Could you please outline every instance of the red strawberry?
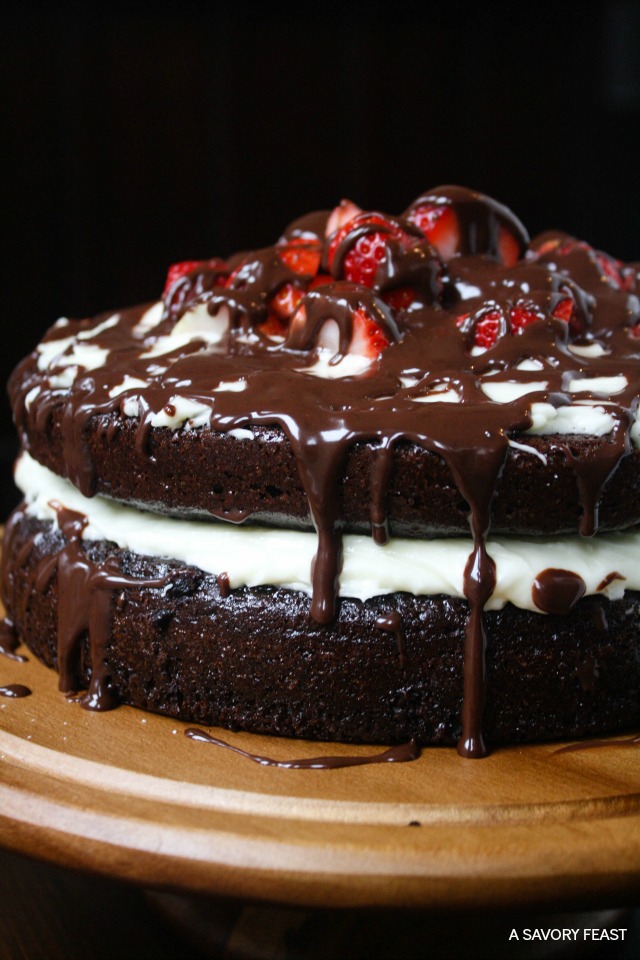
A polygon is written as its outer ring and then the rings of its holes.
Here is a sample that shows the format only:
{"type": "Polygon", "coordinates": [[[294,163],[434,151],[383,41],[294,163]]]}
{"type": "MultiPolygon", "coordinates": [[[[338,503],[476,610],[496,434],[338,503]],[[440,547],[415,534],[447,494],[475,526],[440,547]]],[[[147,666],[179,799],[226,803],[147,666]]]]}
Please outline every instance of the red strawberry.
{"type": "Polygon", "coordinates": [[[280,259],[296,274],[308,276],[315,276],[320,266],[321,254],[320,243],[303,238],[294,238],[284,246],[277,248],[280,259]]]}
{"type": "MultiPolygon", "coordinates": [[[[382,215],[375,213],[361,213],[344,223],[331,239],[328,250],[328,259],[329,269],[333,267],[337,251],[341,244],[353,233],[356,237],[353,247],[344,255],[343,266],[343,273],[350,255],[357,250],[356,256],[350,259],[351,269],[356,273],[373,277],[378,265],[386,255],[386,247],[379,242],[392,232],[393,227],[382,215]],[[360,245],[364,239],[364,246],[360,245]]],[[[372,278],[370,283],[362,283],[366,286],[372,285],[372,278]]],[[[350,282],[362,282],[350,278],[350,282]]]]}
{"type": "Polygon", "coordinates": [[[501,327],[504,323],[504,318],[501,310],[497,307],[484,313],[476,324],[474,334],[474,342],[475,346],[486,349],[490,348],[498,339],[501,331],[501,327]]]}
{"type": "Polygon", "coordinates": [[[353,330],[349,352],[374,359],[385,349],[389,346],[389,340],[379,325],[374,320],[370,318],[364,310],[357,310],[353,317],[353,330]]]}
{"type": "Polygon", "coordinates": [[[393,290],[382,293],[381,297],[385,303],[393,309],[397,311],[409,309],[416,299],[416,292],[412,288],[406,287],[400,287],[393,290]]]}
{"type": "Polygon", "coordinates": [[[273,313],[270,313],[266,321],[258,325],[258,330],[264,335],[272,339],[285,339],[288,329],[287,323],[273,313]]]}
{"type": "Polygon", "coordinates": [[[537,320],[543,319],[543,315],[534,309],[533,306],[522,301],[517,301],[511,308],[509,314],[511,333],[521,333],[523,329],[531,323],[537,320]]]}
{"type": "Polygon", "coordinates": [[[565,297],[558,302],[552,311],[552,316],[568,323],[571,319],[574,309],[574,303],[573,299],[569,297],[565,297]]]}
{"type": "MultiPolygon", "coordinates": [[[[346,354],[364,357],[370,360],[376,359],[384,349],[389,346],[389,340],[382,328],[370,317],[364,309],[360,308],[353,311],[351,323],[351,336],[346,354]]],[[[331,319],[324,323],[320,330],[317,341],[317,346],[323,349],[332,351],[339,357],[339,331],[335,322],[331,319]]]]}
{"type": "Polygon", "coordinates": [[[366,234],[358,239],[353,247],[344,257],[343,272],[344,278],[348,281],[361,284],[369,288],[373,287],[375,275],[379,265],[387,256],[387,242],[388,234],[376,231],[366,234]]]}
{"type": "Polygon", "coordinates": [[[361,213],[343,225],[330,241],[328,252],[328,264],[335,277],[338,273],[347,281],[370,288],[374,287],[378,269],[388,256],[391,243],[399,244],[402,251],[406,251],[415,244],[421,242],[419,237],[404,230],[400,223],[378,213],[361,213]],[[339,266],[335,265],[336,255],[343,244],[349,248],[342,255],[342,260],[339,266]]]}
{"type": "Polygon", "coordinates": [[[452,206],[446,204],[426,203],[419,206],[409,214],[408,219],[418,227],[429,241],[437,250],[443,260],[447,261],[453,257],[457,249],[459,241],[459,229],[457,217],[452,206]]]}
{"type": "Polygon", "coordinates": [[[362,213],[362,209],[354,203],[347,199],[343,199],[340,204],[333,209],[327,221],[325,229],[325,237],[328,238],[358,215],[362,213]]]}
{"type": "Polygon", "coordinates": [[[514,266],[520,258],[520,245],[518,241],[508,229],[500,225],[498,236],[498,249],[501,261],[504,266],[509,267],[514,266]]]}
{"type": "Polygon", "coordinates": [[[277,318],[285,320],[291,316],[304,296],[304,291],[292,284],[285,284],[271,300],[269,305],[271,310],[277,318]]]}
{"type": "Polygon", "coordinates": [[[165,297],[177,281],[198,269],[207,270],[219,271],[221,280],[226,276],[227,272],[226,265],[223,260],[216,258],[212,258],[208,260],[189,260],[175,263],[170,266],[168,270],[162,297],[165,297]]]}
{"type": "Polygon", "coordinates": [[[465,314],[459,317],[456,322],[457,326],[465,332],[473,331],[473,346],[487,350],[494,345],[500,337],[507,333],[514,335],[520,335],[528,325],[538,320],[544,319],[544,315],[531,303],[519,300],[506,309],[495,303],[489,303],[477,310],[473,315],[465,314]]]}
{"type": "Polygon", "coordinates": [[[310,283],[308,289],[313,290],[319,286],[323,286],[334,283],[334,278],[330,274],[326,274],[318,274],[310,283]]]}

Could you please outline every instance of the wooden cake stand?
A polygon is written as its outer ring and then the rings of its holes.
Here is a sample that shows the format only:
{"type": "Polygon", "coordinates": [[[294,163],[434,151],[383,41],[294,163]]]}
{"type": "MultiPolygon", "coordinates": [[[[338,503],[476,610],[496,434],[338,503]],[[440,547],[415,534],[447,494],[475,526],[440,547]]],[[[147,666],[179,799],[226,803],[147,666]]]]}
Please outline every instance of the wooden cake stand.
{"type": "MultiPolygon", "coordinates": [[[[327,770],[264,768],[235,753],[184,737],[185,724],[124,707],[108,713],[89,713],[57,692],[57,676],[30,656],[24,664],[0,656],[0,685],[23,684],[33,693],[22,699],[0,698],[0,845],[65,866],[82,868],[157,888],[318,907],[370,906],[440,908],[619,905],[637,901],[640,890],[640,748],[598,748],[561,753],[557,744],[500,749],[483,761],[462,760],[452,749],[426,749],[418,761],[327,770]]],[[[378,753],[378,747],[331,745],[211,731],[249,752],[285,760],[326,755],[378,753]]]]}

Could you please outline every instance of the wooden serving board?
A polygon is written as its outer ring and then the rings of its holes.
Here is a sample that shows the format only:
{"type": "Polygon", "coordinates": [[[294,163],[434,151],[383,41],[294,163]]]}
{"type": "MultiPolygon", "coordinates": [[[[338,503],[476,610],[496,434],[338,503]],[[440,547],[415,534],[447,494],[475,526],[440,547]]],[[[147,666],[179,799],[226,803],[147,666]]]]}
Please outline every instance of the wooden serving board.
{"type": "MultiPolygon", "coordinates": [[[[25,664],[0,656],[0,685],[23,683],[34,692],[23,699],[0,698],[0,845],[67,866],[84,868],[151,886],[312,906],[403,906],[439,908],[483,906],[623,904],[635,900],[640,892],[640,749],[594,749],[558,754],[558,744],[502,749],[482,761],[463,760],[451,749],[427,749],[416,762],[324,770],[264,768],[230,751],[186,738],[184,724],[122,706],[110,713],[89,713],[57,692],[57,676],[31,657],[25,664]]],[[[286,760],[330,754],[372,754],[380,748],[331,745],[211,731],[250,752],[286,760]]]]}

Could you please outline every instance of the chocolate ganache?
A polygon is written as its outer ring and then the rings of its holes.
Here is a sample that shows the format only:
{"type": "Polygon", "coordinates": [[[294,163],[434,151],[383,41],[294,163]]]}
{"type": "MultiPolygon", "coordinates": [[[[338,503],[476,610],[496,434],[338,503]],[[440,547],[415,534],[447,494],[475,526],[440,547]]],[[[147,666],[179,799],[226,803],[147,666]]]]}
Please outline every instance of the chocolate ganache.
{"type": "MultiPolygon", "coordinates": [[[[87,498],[98,494],[167,514],[190,514],[204,521],[258,522],[274,527],[315,528],[318,543],[312,566],[310,617],[318,624],[331,624],[337,615],[344,533],[368,530],[382,551],[394,535],[420,539],[471,534],[463,584],[468,611],[463,658],[462,732],[457,748],[464,757],[484,756],[485,657],[487,642],[484,611],[496,587],[496,567],[486,543],[490,533],[574,534],[583,538],[640,524],[636,414],[639,393],[640,313],[637,266],[624,264],[563,233],[546,233],[530,242],[525,228],[508,209],[477,192],[447,185],[422,194],[400,217],[363,211],[350,202],[296,220],[272,247],[223,260],[191,261],[172,266],[161,302],[78,321],[60,320],[11,376],[10,395],[23,446],[44,466],[67,479],[87,498]],[[560,493],[557,504],[529,501],[517,482],[523,462],[560,493]],[[204,467],[190,481],[184,497],[177,437],[204,467]],[[221,462],[237,459],[241,488],[226,489],[217,477],[221,462]],[[256,446],[263,452],[265,489],[257,495],[250,477],[256,446]],[[411,496],[404,499],[403,478],[411,474],[411,496]]],[[[77,579],[77,593],[89,593],[78,623],[63,630],[69,645],[88,627],[95,673],[85,706],[104,702],[101,656],[114,594],[127,578],[113,566],[88,566],[80,548],[82,517],[61,512],[57,520],[67,543],[57,558],[57,575],[77,579]],[[96,596],[104,597],[95,632],[89,623],[96,596]]],[[[569,611],[583,593],[578,574],[549,566],[532,595],[542,613],[569,611]]],[[[400,671],[405,669],[402,622],[392,613],[378,618],[378,629],[396,636],[400,671]]],[[[229,577],[219,569],[221,591],[229,593],[229,577]]]]}

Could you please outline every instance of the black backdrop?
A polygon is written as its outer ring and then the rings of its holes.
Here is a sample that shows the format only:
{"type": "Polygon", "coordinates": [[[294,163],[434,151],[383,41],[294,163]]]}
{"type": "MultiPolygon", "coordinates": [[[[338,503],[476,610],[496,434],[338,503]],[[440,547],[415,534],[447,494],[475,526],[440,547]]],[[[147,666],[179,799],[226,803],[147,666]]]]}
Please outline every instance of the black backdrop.
{"type": "MultiPolygon", "coordinates": [[[[2,379],[56,317],[84,315],[157,297],[169,262],[270,244],[289,219],[349,196],[364,206],[399,212],[423,189],[442,183],[462,183],[492,194],[512,207],[532,232],[559,226],[622,258],[640,259],[640,179],[638,175],[640,136],[640,6],[630,0],[535,5],[407,2],[257,6],[239,2],[230,7],[187,0],[102,7],[23,3],[4,7],[0,34],[2,286],[2,379]]],[[[5,466],[15,449],[7,403],[0,410],[0,443],[5,466]]],[[[5,511],[13,496],[6,480],[0,486],[5,511]]]]}

